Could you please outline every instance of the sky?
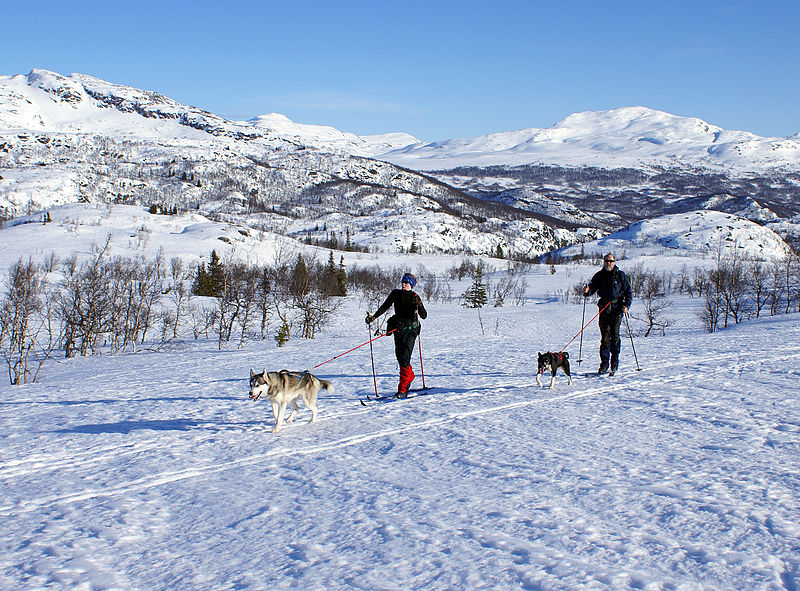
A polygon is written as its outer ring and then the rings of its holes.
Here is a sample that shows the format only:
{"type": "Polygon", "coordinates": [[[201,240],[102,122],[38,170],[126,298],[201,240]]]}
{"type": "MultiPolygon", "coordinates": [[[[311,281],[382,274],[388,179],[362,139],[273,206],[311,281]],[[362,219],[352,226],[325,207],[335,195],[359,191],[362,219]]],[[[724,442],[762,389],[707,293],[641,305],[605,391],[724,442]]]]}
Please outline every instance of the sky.
{"type": "Polygon", "coordinates": [[[114,3],[89,1],[72,5],[48,0],[26,3],[16,0],[4,6],[4,41],[0,59],[0,75],[26,74],[34,67],[66,74],[78,72],[163,94],[230,119],[241,120],[276,111],[299,123],[326,125],[361,135],[405,131],[426,142],[536,127],[548,127],[575,112],[641,105],[678,115],[698,117],[722,128],[744,130],[764,136],[787,136],[800,132],[796,23],[800,21],[800,4],[786,2],[735,0],[689,2],[581,1],[546,2],[514,0],[406,1],[284,2],[231,0],[225,3],[197,1],[114,3]]]}

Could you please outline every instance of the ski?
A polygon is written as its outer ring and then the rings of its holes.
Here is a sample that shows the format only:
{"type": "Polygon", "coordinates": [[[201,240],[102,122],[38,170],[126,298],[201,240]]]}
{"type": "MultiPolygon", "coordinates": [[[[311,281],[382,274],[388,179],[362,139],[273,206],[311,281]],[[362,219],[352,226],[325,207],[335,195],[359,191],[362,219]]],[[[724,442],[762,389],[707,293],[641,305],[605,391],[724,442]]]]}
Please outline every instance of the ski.
{"type": "Polygon", "coordinates": [[[602,373],[594,372],[587,372],[583,374],[585,378],[592,377],[596,377],[600,378],[607,377],[612,377],[614,376],[616,372],[614,371],[610,371],[602,373]]]}
{"type": "Polygon", "coordinates": [[[362,399],[359,400],[362,406],[369,406],[378,403],[387,403],[397,401],[406,400],[428,394],[430,390],[434,389],[431,387],[421,387],[419,388],[412,388],[408,390],[408,395],[404,398],[399,398],[393,395],[388,396],[384,395],[379,395],[371,397],[367,394],[366,400],[362,399]]]}

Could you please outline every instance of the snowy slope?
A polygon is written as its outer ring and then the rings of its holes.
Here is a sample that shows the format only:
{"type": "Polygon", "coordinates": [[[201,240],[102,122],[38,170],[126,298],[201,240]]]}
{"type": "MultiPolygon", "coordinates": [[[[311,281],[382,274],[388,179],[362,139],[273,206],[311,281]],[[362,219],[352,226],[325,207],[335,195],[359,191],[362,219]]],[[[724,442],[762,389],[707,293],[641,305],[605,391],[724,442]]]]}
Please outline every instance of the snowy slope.
{"type": "Polygon", "coordinates": [[[663,212],[663,205],[682,198],[688,202],[671,210],[719,207],[771,225],[788,237],[796,236],[796,183],[783,170],[797,170],[797,138],[772,141],[743,132],[729,132],[694,118],[680,117],[640,107],[576,114],[545,130],[526,130],[424,145],[404,133],[359,137],[330,127],[298,124],[277,113],[237,122],[177,102],[158,93],[116,84],[78,73],[67,76],[38,69],[25,76],[0,76],[0,217],[12,217],[78,201],[132,203],[224,217],[236,226],[264,227],[297,238],[324,239],[322,228],[351,236],[355,243],[388,252],[415,248],[427,252],[493,253],[499,245],[508,255],[534,256],[643,217],[663,212]],[[585,179],[539,183],[523,173],[517,179],[476,174],[474,179],[440,175],[435,179],[352,154],[377,155],[412,169],[539,161],[574,165],[659,167],[649,172],[660,180],[632,187],[610,175],[607,186],[596,186],[590,170],[585,179]],[[722,164],[735,172],[779,169],[760,178],[709,178],[683,167],[708,166],[722,164]]]}
{"type": "Polygon", "coordinates": [[[419,170],[448,169],[463,166],[519,165],[533,163],[610,168],[655,165],[684,167],[689,166],[730,169],[739,173],[786,168],[792,170],[800,169],[800,143],[795,136],[784,138],[763,138],[747,132],[726,130],[693,117],[682,117],[643,107],[628,107],[604,111],[576,113],[545,129],[535,128],[476,137],[415,144],[376,156],[399,165],[419,170]]]}
{"type": "Polygon", "coordinates": [[[722,248],[723,253],[731,250],[754,258],[777,259],[784,257],[792,251],[782,238],[770,229],[735,215],[711,210],[698,211],[664,216],[635,223],[598,240],[568,247],[557,251],[564,256],[574,256],[581,252],[590,253],[623,252],[627,250],[650,255],[671,251],[681,256],[713,256],[722,248]]]}
{"type": "Polygon", "coordinates": [[[268,141],[287,140],[292,145],[311,146],[322,149],[360,155],[386,151],[418,142],[413,136],[400,133],[361,137],[326,126],[297,124],[280,114],[262,115],[247,121],[230,121],[201,109],[181,104],[159,93],[108,82],[88,75],[75,73],[67,76],[41,69],[33,69],[29,75],[0,76],[0,131],[20,131],[101,134],[169,139],[182,138],[207,141],[215,137],[268,141]]]}
{"type": "MultiPolygon", "coordinates": [[[[351,300],[338,323],[314,341],[293,341],[282,350],[269,343],[254,343],[242,350],[216,350],[216,344],[187,342],[166,352],[61,360],[47,367],[41,384],[13,388],[0,383],[0,481],[4,490],[0,504],[0,587],[7,589],[433,589],[749,589],[793,589],[800,583],[800,448],[800,404],[796,396],[800,325],[797,315],[771,318],[712,335],[700,331],[691,300],[682,301],[668,337],[636,340],[639,372],[626,339],[620,375],[608,380],[579,374],[595,367],[597,329],[592,322],[583,345],[584,361],[570,387],[560,376],[553,391],[535,386],[534,352],[562,347],[577,330],[581,307],[555,303],[547,294],[595,271],[585,266],[551,276],[546,269],[533,270],[527,306],[483,310],[484,335],[476,313],[454,304],[430,305],[422,336],[426,384],[435,388],[429,396],[365,408],[358,401],[373,389],[366,347],[321,367],[316,373],[334,381],[335,391],[321,395],[319,421],[309,425],[307,411],[277,436],[266,431],[269,405],[247,401],[248,369],[307,368],[360,343],[363,308],[351,300]]],[[[390,342],[374,343],[379,387],[391,392],[396,373],[390,342]]],[[[576,342],[568,348],[574,361],[579,357],[576,342]]]]}
{"type": "MultiPolygon", "coordinates": [[[[707,335],[696,316],[703,300],[676,297],[666,337],[635,338],[635,357],[625,334],[620,372],[614,379],[583,375],[596,368],[598,329],[591,320],[582,340],[573,339],[583,318],[580,304],[563,304],[557,295],[588,279],[598,268],[585,265],[558,266],[554,275],[544,264],[525,271],[529,287],[525,305],[472,310],[453,303],[429,302],[414,368],[431,395],[365,407],[358,401],[374,391],[368,346],[330,360],[364,341],[366,303],[351,295],[334,321],[314,340],[293,339],[282,349],[269,339],[219,351],[215,341],[180,340],[157,352],[53,360],[44,366],[39,383],[13,387],[0,380],[0,589],[248,589],[389,589],[699,589],[790,590],[800,585],[800,403],[797,397],[800,321],[797,315],[766,318],[707,335]],[[269,405],[247,400],[249,370],[315,367],[315,373],[334,382],[335,391],[321,394],[319,421],[310,425],[308,410],[278,435],[269,434],[269,405]],[[573,385],[560,376],[553,390],[540,389],[535,382],[535,353],[564,347],[571,354],[573,385]]],[[[255,262],[268,260],[277,238],[265,234],[259,239],[197,215],[152,216],[135,207],[82,204],[55,209],[52,224],[20,219],[0,229],[0,278],[18,256],[84,255],[110,234],[113,255],[189,257],[218,248],[255,262]]],[[[699,235],[715,224],[740,227],[738,219],[698,216],[657,220],[629,235],[621,269],[645,261],[667,271],[705,263],[702,237],[656,252],[648,243],[689,223],[699,235]]],[[[430,269],[441,275],[462,256],[348,254],[346,264],[430,269]]],[[[398,372],[389,338],[373,343],[378,388],[393,393],[398,372]]],[[[466,279],[451,286],[457,295],[471,283],[466,279]]]]}
{"type": "MultiPolygon", "coordinates": [[[[176,256],[191,264],[206,258],[213,248],[222,257],[230,257],[253,264],[271,264],[278,250],[296,252],[321,261],[327,260],[330,250],[306,245],[303,241],[237,224],[214,222],[201,215],[189,213],[178,216],[153,215],[135,206],[114,205],[73,204],[50,208],[51,223],[41,224],[41,215],[25,216],[6,224],[0,231],[0,281],[5,275],[6,269],[21,256],[41,262],[52,254],[77,252],[86,256],[94,245],[103,245],[108,241],[110,255],[152,258],[162,249],[167,259],[176,256]]],[[[683,214],[675,214],[637,223],[597,240],[590,240],[557,251],[560,256],[569,257],[584,254],[615,252],[621,257],[639,256],[652,261],[652,265],[663,269],[665,257],[678,259],[683,264],[694,259],[700,265],[713,259],[720,248],[767,260],[781,259],[788,251],[786,243],[772,230],[731,214],[706,210],[683,214]]],[[[426,254],[386,254],[351,252],[337,252],[347,266],[371,266],[379,262],[392,266],[424,267],[440,274],[451,265],[451,257],[426,254]]],[[[393,252],[394,228],[379,245],[389,253],[393,252]]],[[[416,229],[422,231],[428,214],[416,216],[416,229]]]]}
{"type": "MultiPolygon", "coordinates": [[[[108,245],[108,256],[151,260],[161,251],[167,263],[173,257],[181,258],[187,268],[194,268],[200,262],[207,262],[212,249],[224,260],[231,259],[253,265],[274,265],[278,253],[283,257],[294,257],[300,253],[308,260],[327,261],[331,250],[307,245],[301,240],[239,224],[216,222],[194,212],[175,216],[151,214],[139,207],[120,205],[70,204],[48,209],[52,222],[42,225],[42,215],[24,216],[7,223],[0,230],[0,289],[4,289],[8,268],[21,258],[40,264],[55,254],[59,263],[74,252],[80,260],[88,258],[93,248],[108,245]]],[[[379,264],[389,267],[424,268],[433,273],[442,274],[452,263],[452,257],[438,257],[427,254],[397,253],[390,237],[383,243],[389,253],[335,252],[336,261],[341,260],[348,267],[370,267],[379,264]]]]}
{"type": "Polygon", "coordinates": [[[340,131],[334,127],[304,124],[294,122],[284,115],[275,113],[260,115],[243,123],[257,127],[267,129],[282,137],[290,138],[302,144],[364,156],[383,153],[420,142],[409,134],[401,133],[392,133],[364,136],[358,136],[354,134],[340,131]]]}
{"type": "Polygon", "coordinates": [[[279,115],[266,116],[247,122],[232,122],[196,108],[180,104],[158,93],[124,86],[80,74],[64,75],[35,69],[28,75],[0,78],[0,219],[11,218],[74,202],[125,203],[194,212],[303,239],[327,240],[330,232],[351,235],[355,244],[394,251],[409,249],[413,243],[419,251],[494,252],[499,243],[507,252],[540,253],[571,240],[569,232],[552,228],[525,212],[496,208],[434,180],[389,164],[351,155],[379,145],[381,151],[414,140],[402,134],[389,134],[361,139],[328,127],[298,125],[279,115]]]}
{"type": "MultiPolygon", "coordinates": [[[[110,256],[154,258],[160,250],[168,260],[172,257],[179,257],[192,267],[200,260],[206,260],[213,249],[222,259],[231,258],[254,265],[266,265],[274,263],[276,252],[303,254],[307,257],[326,261],[330,250],[306,245],[301,241],[262,230],[254,230],[243,225],[215,222],[201,215],[191,213],[175,216],[151,214],[136,206],[114,205],[71,204],[50,209],[51,223],[41,224],[41,215],[25,216],[6,224],[0,231],[0,282],[5,278],[8,267],[19,259],[30,257],[39,264],[54,252],[61,260],[70,253],[77,253],[82,258],[89,255],[93,246],[104,246],[108,240],[108,251],[110,256]]],[[[372,265],[378,260],[377,255],[352,252],[337,253],[347,265],[372,265]]],[[[397,265],[402,261],[414,265],[431,260],[431,256],[399,255],[383,255],[380,259],[397,265]]]]}
{"type": "Polygon", "coordinates": [[[180,112],[178,104],[156,93],[148,93],[146,98],[145,91],[114,85],[92,77],[77,74],[67,77],[43,70],[34,69],[28,76],[21,75],[0,77],[0,130],[13,132],[20,131],[117,135],[156,138],[160,137],[204,139],[208,136],[201,131],[181,124],[175,117],[143,117],[131,106],[142,103],[145,98],[156,103],[165,114],[180,112]],[[124,110],[108,107],[93,97],[90,92],[99,98],[104,97],[119,104],[130,103],[131,107],[124,110]],[[116,88],[118,95],[112,94],[116,88]]]}

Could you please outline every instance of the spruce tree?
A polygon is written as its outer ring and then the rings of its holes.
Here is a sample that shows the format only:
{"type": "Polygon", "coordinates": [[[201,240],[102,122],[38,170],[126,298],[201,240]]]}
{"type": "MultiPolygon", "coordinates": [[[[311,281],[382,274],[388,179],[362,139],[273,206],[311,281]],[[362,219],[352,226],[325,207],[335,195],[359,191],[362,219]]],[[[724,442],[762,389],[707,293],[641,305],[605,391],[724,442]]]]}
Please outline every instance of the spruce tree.
{"type": "Polygon", "coordinates": [[[309,293],[311,288],[310,281],[310,277],[304,260],[302,255],[298,255],[297,262],[292,272],[291,278],[290,291],[291,295],[297,299],[302,299],[309,293]]]}
{"type": "Polygon", "coordinates": [[[347,277],[344,263],[343,256],[341,256],[338,271],[336,275],[337,293],[338,296],[345,297],[347,294],[347,289],[346,285],[347,281],[347,277]]]}
{"type": "Polygon", "coordinates": [[[416,242],[416,234],[412,232],[412,241],[408,252],[413,254],[418,252],[418,248],[416,242]]]}
{"type": "Polygon", "coordinates": [[[222,294],[224,287],[224,267],[215,249],[211,253],[208,267],[209,281],[209,290],[211,292],[205,295],[217,296],[222,294]]]}
{"type": "Polygon", "coordinates": [[[462,297],[465,301],[464,306],[474,308],[481,308],[486,305],[488,298],[486,287],[483,281],[483,265],[479,264],[476,268],[473,277],[473,283],[464,293],[462,297]]]}

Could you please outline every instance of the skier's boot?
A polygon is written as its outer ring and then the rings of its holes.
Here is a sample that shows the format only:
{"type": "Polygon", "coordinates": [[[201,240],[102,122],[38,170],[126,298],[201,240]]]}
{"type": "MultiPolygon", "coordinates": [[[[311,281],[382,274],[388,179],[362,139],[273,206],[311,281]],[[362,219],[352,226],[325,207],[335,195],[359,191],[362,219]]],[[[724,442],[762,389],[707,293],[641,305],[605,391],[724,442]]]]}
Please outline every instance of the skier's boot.
{"type": "Polygon", "coordinates": [[[408,394],[408,388],[410,383],[413,378],[413,373],[410,366],[400,367],[400,373],[397,393],[395,395],[396,398],[406,398],[408,394]],[[412,374],[409,377],[409,371],[412,374]]]}

